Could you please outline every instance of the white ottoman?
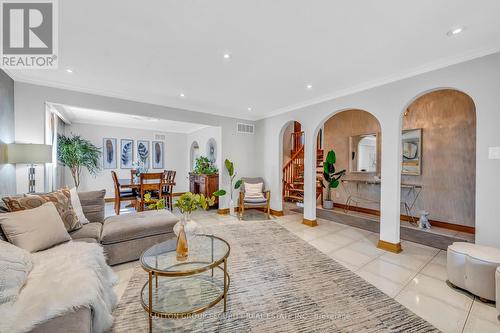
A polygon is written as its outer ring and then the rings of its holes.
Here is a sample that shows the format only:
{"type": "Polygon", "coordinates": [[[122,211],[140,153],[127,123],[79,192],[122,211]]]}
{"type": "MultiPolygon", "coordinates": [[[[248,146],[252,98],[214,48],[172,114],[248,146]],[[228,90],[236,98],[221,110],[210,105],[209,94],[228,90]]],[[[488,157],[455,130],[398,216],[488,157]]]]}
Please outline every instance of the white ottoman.
{"type": "Polygon", "coordinates": [[[453,285],[466,290],[479,297],[486,300],[495,301],[498,291],[496,293],[496,280],[495,273],[500,265],[500,249],[463,242],[456,242],[448,246],[447,257],[447,265],[448,279],[453,285]]]}

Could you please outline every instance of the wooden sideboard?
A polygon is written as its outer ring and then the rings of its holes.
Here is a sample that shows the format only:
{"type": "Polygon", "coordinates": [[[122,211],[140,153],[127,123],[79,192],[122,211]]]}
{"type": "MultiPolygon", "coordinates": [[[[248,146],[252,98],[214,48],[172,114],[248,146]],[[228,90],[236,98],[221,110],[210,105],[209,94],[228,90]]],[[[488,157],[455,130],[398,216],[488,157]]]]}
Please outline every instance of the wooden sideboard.
{"type": "MultiPolygon", "coordinates": [[[[217,174],[209,175],[190,173],[189,174],[190,192],[196,194],[202,194],[209,197],[213,195],[219,188],[219,175],[217,174]]],[[[216,208],[218,205],[218,197],[216,197],[216,204],[216,208]]]]}

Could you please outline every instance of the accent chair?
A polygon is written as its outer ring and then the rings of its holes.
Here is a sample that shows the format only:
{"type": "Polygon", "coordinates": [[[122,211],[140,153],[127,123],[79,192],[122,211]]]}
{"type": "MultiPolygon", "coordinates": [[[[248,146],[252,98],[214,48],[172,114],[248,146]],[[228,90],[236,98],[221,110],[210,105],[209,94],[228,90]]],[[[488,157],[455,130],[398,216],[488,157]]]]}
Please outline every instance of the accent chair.
{"type": "MultiPolygon", "coordinates": [[[[270,219],[270,201],[271,195],[269,190],[265,190],[265,180],[261,177],[256,177],[254,178],[242,178],[242,184],[240,188],[239,205],[239,218],[243,220],[244,216],[245,208],[251,208],[249,209],[258,208],[264,209],[267,214],[268,219],[270,219]],[[260,190],[256,192],[252,190],[252,193],[247,192],[245,188],[245,184],[253,185],[262,184],[260,190]]],[[[255,190],[255,186],[252,186],[252,189],[255,190]]],[[[251,187],[247,185],[247,187],[251,187]]]]}

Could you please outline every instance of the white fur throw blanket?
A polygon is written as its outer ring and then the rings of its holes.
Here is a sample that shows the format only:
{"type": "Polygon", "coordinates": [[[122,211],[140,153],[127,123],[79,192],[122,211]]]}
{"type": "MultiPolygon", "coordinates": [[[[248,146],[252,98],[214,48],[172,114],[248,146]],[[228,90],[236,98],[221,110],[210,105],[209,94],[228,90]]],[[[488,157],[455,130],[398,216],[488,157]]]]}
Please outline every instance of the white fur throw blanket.
{"type": "Polygon", "coordinates": [[[118,280],[116,275],[106,263],[102,247],[96,243],[74,242],[69,242],[50,249],[33,254],[33,268],[25,285],[22,289],[16,302],[0,307],[0,332],[24,332],[29,331],[37,325],[50,319],[76,310],[81,307],[87,307],[91,309],[93,314],[93,333],[106,332],[111,327],[113,320],[111,313],[117,302],[117,297],[112,287],[118,280]]]}

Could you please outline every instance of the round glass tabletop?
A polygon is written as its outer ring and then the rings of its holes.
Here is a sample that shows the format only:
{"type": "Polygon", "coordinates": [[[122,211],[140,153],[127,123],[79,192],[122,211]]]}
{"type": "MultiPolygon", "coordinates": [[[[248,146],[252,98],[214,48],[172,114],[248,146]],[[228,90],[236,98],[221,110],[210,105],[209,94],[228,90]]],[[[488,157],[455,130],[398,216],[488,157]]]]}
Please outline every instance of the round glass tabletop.
{"type": "Polygon", "coordinates": [[[162,275],[181,276],[199,273],[219,265],[229,255],[230,247],[226,241],[218,237],[210,235],[197,235],[188,240],[188,258],[183,261],[177,261],[176,248],[177,238],[171,239],[153,246],[144,252],[141,257],[141,265],[146,271],[150,271],[158,273],[162,275]]]}

